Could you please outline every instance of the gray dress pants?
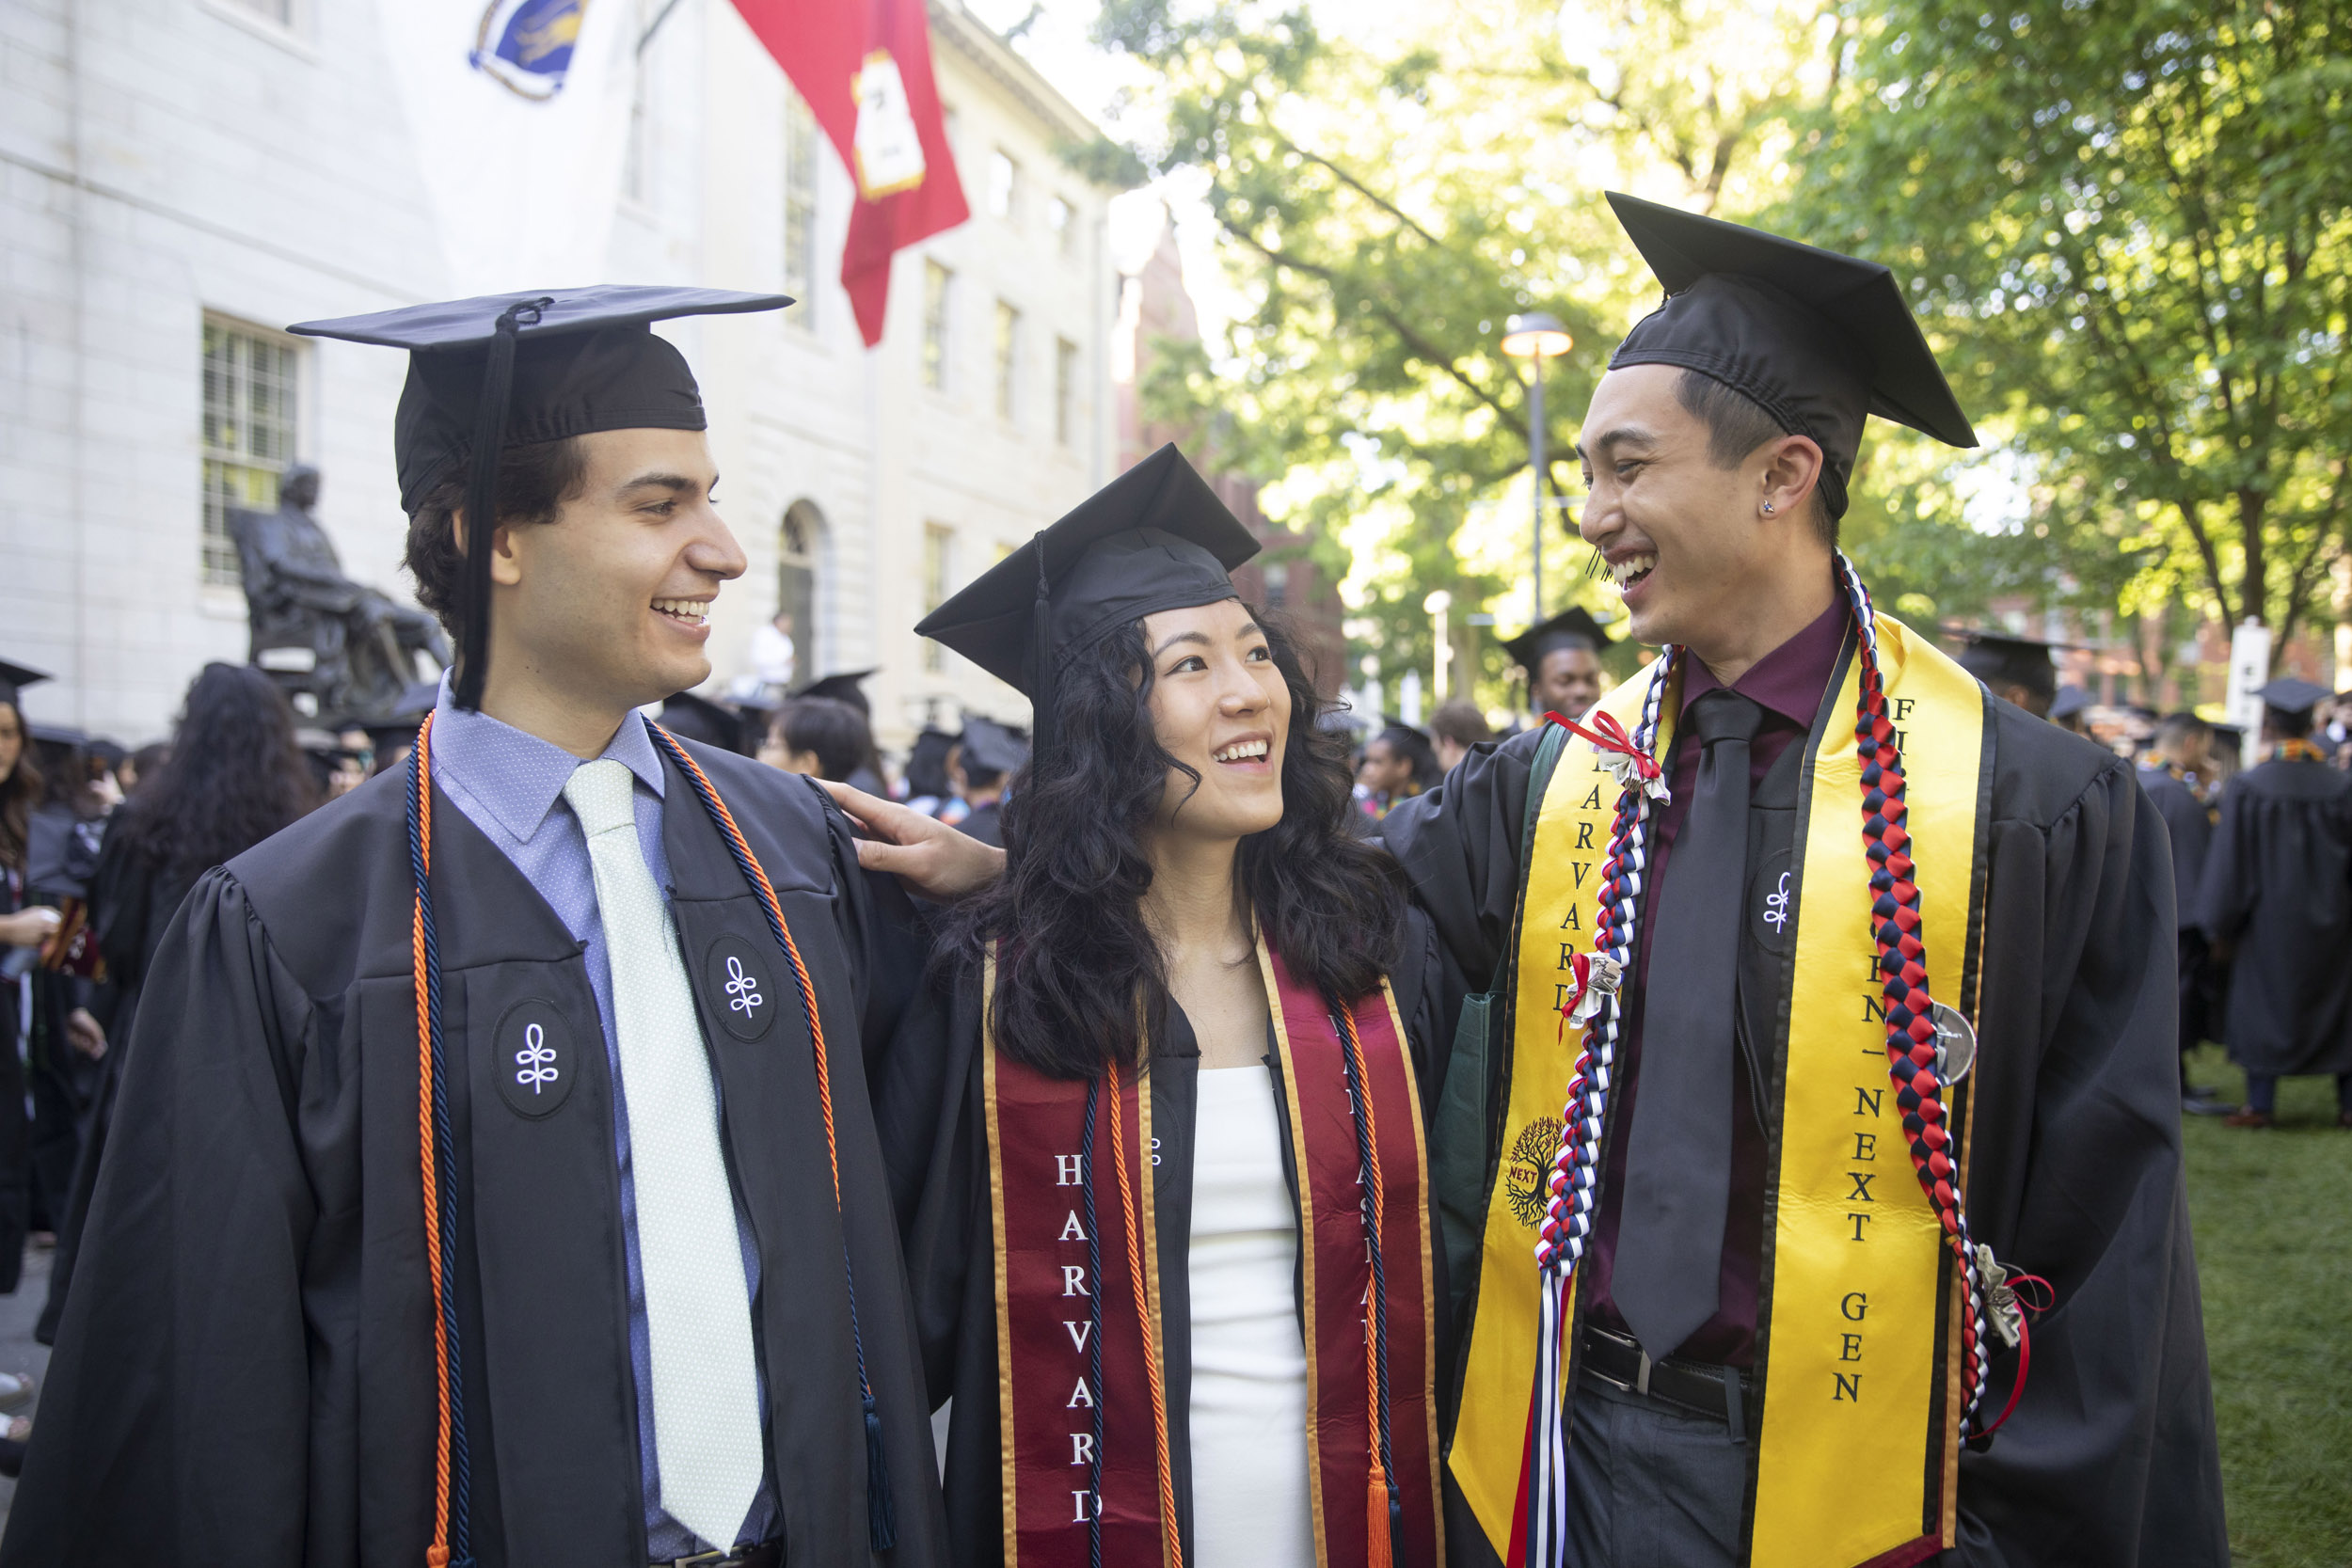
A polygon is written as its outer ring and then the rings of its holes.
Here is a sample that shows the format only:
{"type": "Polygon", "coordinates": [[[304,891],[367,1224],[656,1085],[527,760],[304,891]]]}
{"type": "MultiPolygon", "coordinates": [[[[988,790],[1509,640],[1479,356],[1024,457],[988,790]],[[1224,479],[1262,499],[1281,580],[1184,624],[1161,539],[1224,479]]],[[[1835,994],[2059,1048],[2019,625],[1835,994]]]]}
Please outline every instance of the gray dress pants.
{"type": "Polygon", "coordinates": [[[1723,1419],[1682,1415],[1587,1377],[1577,1387],[1567,1460],[1568,1561],[1576,1568],[1732,1568],[1738,1560],[1750,1446],[1734,1443],[1723,1419]]]}

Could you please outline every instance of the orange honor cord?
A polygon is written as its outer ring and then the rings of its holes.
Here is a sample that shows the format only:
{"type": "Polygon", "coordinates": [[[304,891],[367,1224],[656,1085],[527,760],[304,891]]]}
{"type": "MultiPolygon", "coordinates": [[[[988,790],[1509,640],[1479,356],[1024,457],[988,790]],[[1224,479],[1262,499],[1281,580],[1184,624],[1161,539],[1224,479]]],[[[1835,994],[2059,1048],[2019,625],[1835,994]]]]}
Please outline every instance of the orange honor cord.
{"type": "MultiPolygon", "coordinates": [[[[1169,1568],[1183,1568],[1184,1557],[1173,1487],[1163,1368],[1152,1305],[1146,1292],[1143,1266],[1143,1237],[1124,1152],[1120,1072],[1115,1057],[1106,1064],[1112,1162],[1117,1174],[1122,1216],[1127,1235],[1130,1276],[1138,1316],[1153,1418],[1162,1531],[1169,1568]]],[[[1148,1086],[1138,1083],[1137,1096],[1150,1092],[1148,1086]]]]}
{"type": "Polygon", "coordinates": [[[431,811],[430,734],[433,722],[429,714],[421,725],[412,752],[409,812],[412,860],[416,884],[412,911],[412,958],[419,1060],[418,1124],[424,1239],[433,1305],[437,1394],[434,1528],[426,1558],[428,1568],[445,1568],[450,1561],[453,1435],[450,1340],[448,1331],[448,1285],[443,1271],[441,1205],[436,1125],[437,965],[432,961],[433,933],[427,886],[430,865],[431,811]]]}
{"type": "Polygon", "coordinates": [[[719,828],[742,875],[755,891],[771,933],[789,962],[809,1033],[837,1218],[841,1224],[850,1321],[866,1440],[869,1545],[879,1553],[895,1545],[895,1513],[877,1405],[864,1354],[839,1172],[835,1121],[827,1044],[812,981],[771,881],[719,792],[682,744],[660,725],[647,721],[647,730],[663,752],[688,778],[710,819],[719,828]]]}

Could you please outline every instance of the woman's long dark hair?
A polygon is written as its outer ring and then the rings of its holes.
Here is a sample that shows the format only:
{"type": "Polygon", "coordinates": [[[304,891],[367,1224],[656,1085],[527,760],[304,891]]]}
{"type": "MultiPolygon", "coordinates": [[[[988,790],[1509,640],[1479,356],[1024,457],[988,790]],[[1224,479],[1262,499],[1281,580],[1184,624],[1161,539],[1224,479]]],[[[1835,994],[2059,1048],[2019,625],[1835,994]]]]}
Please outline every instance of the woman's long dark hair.
{"type": "MultiPolygon", "coordinates": [[[[1148,706],[1154,676],[1139,625],[1127,625],[1075,658],[1057,675],[1056,745],[1023,770],[1002,817],[1007,874],[956,911],[949,952],[973,966],[992,948],[1000,956],[993,1018],[997,1047],[1013,1059],[1060,1078],[1093,1077],[1110,1058],[1133,1065],[1144,1054],[1138,1025],[1166,1018],[1167,971],[1140,905],[1152,875],[1143,841],[1176,762],[1158,743],[1148,706]]],[[[1321,705],[1283,625],[1253,608],[1292,700],[1280,777],[1284,813],[1276,827],[1242,840],[1235,875],[1261,930],[1293,973],[1332,997],[1352,1001],[1375,990],[1400,947],[1405,885],[1394,862],[1353,834],[1351,780],[1343,739],[1317,728],[1321,705]]]]}
{"type": "Polygon", "coordinates": [[[168,879],[186,881],[243,852],[295,820],[318,802],[306,757],[296,742],[294,715],[274,680],[259,669],[216,662],[206,665],[190,687],[170,752],[151,781],[145,779],[110,830],[168,879]]]}
{"type": "Polygon", "coordinates": [[[19,706],[7,703],[16,720],[20,744],[18,759],[8,776],[0,782],[0,868],[24,873],[27,866],[30,814],[44,799],[44,780],[36,759],[36,748],[19,706]]]}

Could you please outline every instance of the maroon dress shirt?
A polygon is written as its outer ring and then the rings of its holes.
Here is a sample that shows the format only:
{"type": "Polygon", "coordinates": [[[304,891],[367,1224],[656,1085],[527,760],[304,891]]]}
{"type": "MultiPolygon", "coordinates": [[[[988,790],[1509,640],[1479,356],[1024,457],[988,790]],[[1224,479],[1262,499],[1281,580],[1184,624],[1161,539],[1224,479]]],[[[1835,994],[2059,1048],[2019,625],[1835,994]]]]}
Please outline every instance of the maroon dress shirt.
{"type": "MultiPolygon", "coordinates": [[[[1734,1071],[1732,1177],[1720,1270],[1719,1309],[1676,1353],[1686,1359],[1742,1367],[1752,1366],[1756,1326],[1768,1148],[1744,1063],[1734,1071]]],[[[1851,622],[1849,609],[1841,596],[1815,621],[1758,661],[1730,689],[1761,706],[1763,720],[1750,746],[1752,793],[1790,745],[1808,736],[1851,622]]],[[[1637,980],[1620,1049],[1618,1078],[1622,1101],[1614,1110],[1616,1132],[1609,1152],[1590,1267],[1590,1308],[1593,1321],[1621,1333],[1627,1329],[1611,1294],[1628,1141],[1624,1135],[1638,1099],[1649,944],[1645,939],[1636,957],[1637,980]]],[[[1640,919],[1644,938],[1674,914],[1662,900],[1666,866],[1694,788],[1702,752],[1694,727],[1679,721],[1668,782],[1672,797],[1653,824],[1647,896],[1640,919]]],[[[1692,657],[1686,666],[1680,697],[1681,714],[1704,693],[1724,688],[1703,663],[1692,657]]]]}

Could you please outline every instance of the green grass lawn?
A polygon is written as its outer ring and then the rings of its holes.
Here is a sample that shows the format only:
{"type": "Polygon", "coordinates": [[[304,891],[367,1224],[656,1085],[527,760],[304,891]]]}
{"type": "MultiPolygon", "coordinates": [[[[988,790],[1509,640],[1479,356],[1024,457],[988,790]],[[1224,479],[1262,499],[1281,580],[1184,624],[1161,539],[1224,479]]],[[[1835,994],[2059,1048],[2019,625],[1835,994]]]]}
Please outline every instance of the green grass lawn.
{"type": "MultiPolygon", "coordinates": [[[[2336,1129],[2333,1080],[2303,1077],[2281,1084],[2278,1128],[2259,1132],[2223,1127],[2217,1117],[2185,1117],[2187,1181],[2212,1372],[2233,1563],[2253,1568],[2344,1568],[2352,1562],[2352,1132],[2336,1129]]],[[[2192,1058],[2192,1077],[2233,1100],[2243,1095],[2242,1078],[2210,1045],[2192,1058]]]]}

